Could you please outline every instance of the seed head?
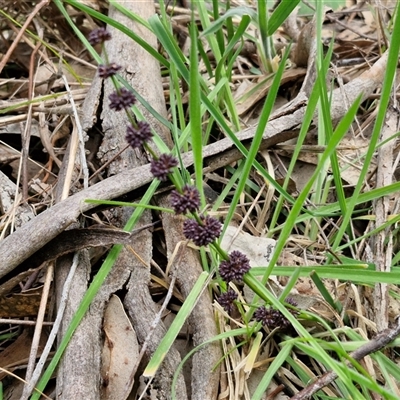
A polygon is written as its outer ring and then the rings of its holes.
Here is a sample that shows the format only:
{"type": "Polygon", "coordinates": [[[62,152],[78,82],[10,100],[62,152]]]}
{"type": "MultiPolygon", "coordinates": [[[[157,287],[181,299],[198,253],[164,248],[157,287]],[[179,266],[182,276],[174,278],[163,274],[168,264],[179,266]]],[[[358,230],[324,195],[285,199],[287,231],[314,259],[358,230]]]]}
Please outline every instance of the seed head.
{"type": "Polygon", "coordinates": [[[169,154],[161,154],[159,158],[156,160],[152,160],[151,163],[151,172],[154,177],[160,179],[158,180],[164,181],[167,179],[168,175],[171,171],[172,168],[177,166],[178,162],[176,158],[169,154]]]}
{"type": "Polygon", "coordinates": [[[228,291],[220,295],[217,299],[218,303],[224,308],[226,312],[230,314],[233,312],[234,306],[234,300],[236,300],[238,296],[236,292],[234,290],[230,289],[228,291]]]}
{"type": "MultiPolygon", "coordinates": [[[[275,309],[271,307],[266,308],[265,306],[261,306],[254,312],[254,316],[257,321],[261,321],[263,325],[267,326],[271,329],[280,328],[278,329],[284,330],[290,327],[292,325],[289,321],[280,311],[275,309]]],[[[294,306],[297,306],[297,303],[291,298],[286,298],[285,302],[294,306]]],[[[296,316],[300,313],[295,310],[289,309],[289,310],[292,315],[296,316]]]]}
{"type": "Polygon", "coordinates": [[[115,110],[116,111],[120,111],[124,109],[126,109],[132,106],[136,102],[136,98],[132,92],[125,88],[121,88],[109,95],[110,104],[110,108],[115,110]]]}
{"type": "Polygon", "coordinates": [[[200,195],[196,187],[186,185],[182,188],[182,192],[178,192],[177,190],[172,190],[170,198],[171,205],[174,210],[177,214],[183,214],[187,212],[193,212],[197,211],[200,205],[200,195]]]}
{"type": "Polygon", "coordinates": [[[115,75],[122,67],[119,65],[115,63],[111,63],[113,64],[103,65],[102,64],[98,66],[98,71],[99,77],[105,79],[115,75]]]}
{"type": "Polygon", "coordinates": [[[299,306],[298,305],[298,303],[291,297],[287,297],[285,300],[285,302],[295,307],[299,306]]]}
{"type": "Polygon", "coordinates": [[[93,46],[98,44],[103,43],[108,40],[111,40],[112,37],[110,32],[105,29],[104,27],[100,27],[100,28],[95,29],[89,33],[88,39],[89,43],[93,46]]]}
{"type": "Polygon", "coordinates": [[[130,125],[127,127],[126,140],[131,147],[135,148],[139,147],[151,139],[153,135],[151,129],[150,125],[145,121],[137,121],[137,127],[130,125]]]}
{"type": "Polygon", "coordinates": [[[219,272],[222,279],[226,282],[234,281],[241,282],[245,273],[247,273],[250,269],[250,263],[248,257],[239,251],[235,250],[229,255],[229,259],[221,262],[219,268],[219,272]]]}
{"type": "Polygon", "coordinates": [[[186,238],[192,240],[196,246],[205,246],[213,242],[221,233],[222,228],[222,224],[216,219],[212,217],[208,216],[201,216],[201,225],[196,220],[192,219],[188,219],[184,221],[183,228],[183,232],[186,238]]]}

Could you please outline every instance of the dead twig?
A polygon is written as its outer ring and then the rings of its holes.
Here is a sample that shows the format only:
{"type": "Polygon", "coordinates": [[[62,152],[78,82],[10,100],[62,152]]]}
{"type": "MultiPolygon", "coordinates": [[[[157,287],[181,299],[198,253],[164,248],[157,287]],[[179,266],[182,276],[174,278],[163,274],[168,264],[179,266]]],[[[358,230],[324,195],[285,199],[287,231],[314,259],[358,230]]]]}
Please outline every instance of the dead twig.
{"type": "Polygon", "coordinates": [[[39,12],[43,7],[47,6],[50,2],[50,0],[42,0],[41,2],[36,5],[32,12],[28,17],[21,29],[14,40],[6,53],[0,62],[0,74],[9,60],[10,57],[20,41],[25,31],[33,19],[39,12]]]}

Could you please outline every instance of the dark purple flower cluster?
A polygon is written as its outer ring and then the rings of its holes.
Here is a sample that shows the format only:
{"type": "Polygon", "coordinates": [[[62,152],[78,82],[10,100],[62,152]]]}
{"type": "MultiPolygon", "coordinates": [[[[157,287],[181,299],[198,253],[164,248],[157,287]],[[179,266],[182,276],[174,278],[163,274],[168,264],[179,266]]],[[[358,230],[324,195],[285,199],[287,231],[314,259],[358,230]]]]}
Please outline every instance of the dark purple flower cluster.
{"type": "MultiPolygon", "coordinates": [[[[298,305],[298,303],[291,297],[289,297],[285,299],[285,303],[289,304],[294,307],[297,307],[298,305]]],[[[291,312],[294,310],[290,309],[291,312]]],[[[296,310],[295,313],[297,313],[296,310]]]]}
{"type": "Polygon", "coordinates": [[[167,178],[169,173],[171,173],[172,168],[177,166],[178,162],[176,158],[169,154],[161,154],[159,158],[156,160],[152,160],[150,169],[153,176],[159,179],[164,182],[167,178]]]}
{"type": "Polygon", "coordinates": [[[196,187],[185,185],[180,192],[174,189],[171,193],[170,199],[171,205],[174,210],[177,214],[183,214],[187,212],[194,212],[198,210],[200,205],[200,196],[199,192],[196,187]]]}
{"type": "Polygon", "coordinates": [[[247,273],[250,269],[250,263],[248,258],[244,254],[236,250],[231,252],[228,260],[221,261],[219,268],[219,273],[222,279],[226,282],[234,281],[241,282],[245,273],[247,273]]]}
{"type": "Polygon", "coordinates": [[[234,308],[234,304],[233,302],[237,299],[238,295],[237,294],[234,290],[230,289],[228,291],[220,295],[217,299],[218,302],[225,310],[227,312],[230,314],[233,312],[234,308]]]}
{"type": "Polygon", "coordinates": [[[136,102],[136,98],[133,93],[129,90],[125,88],[119,88],[118,90],[113,93],[109,95],[110,105],[110,109],[114,109],[116,111],[121,111],[121,110],[130,108],[136,102]]]}
{"type": "Polygon", "coordinates": [[[222,224],[216,219],[212,217],[208,216],[200,216],[201,222],[202,223],[198,223],[195,219],[188,219],[184,221],[183,228],[183,232],[186,238],[192,240],[196,246],[205,246],[213,242],[221,233],[222,228],[222,224]]]}
{"type": "MultiPolygon", "coordinates": [[[[143,145],[152,138],[153,135],[149,124],[145,121],[140,121],[135,124],[132,122],[127,128],[126,135],[126,140],[133,149],[143,145]]],[[[109,95],[110,105],[110,109],[117,111],[125,110],[128,112],[129,108],[136,103],[136,98],[133,92],[123,87],[121,87],[109,95]]],[[[164,182],[170,173],[172,168],[178,165],[176,158],[168,154],[163,154],[157,159],[152,159],[150,169],[154,177],[164,182]]],[[[93,45],[99,44],[111,39],[111,34],[104,28],[99,28],[92,31],[89,35],[88,40],[93,45]]],[[[106,65],[99,65],[98,70],[99,76],[105,79],[114,76],[122,67],[114,62],[106,65]]],[[[186,194],[187,201],[185,205],[176,199],[176,208],[180,210],[184,209],[193,210],[196,202],[196,194],[189,189],[186,194]]]]}
{"type": "MultiPolygon", "coordinates": [[[[123,87],[119,87],[109,95],[110,109],[117,111],[125,110],[130,123],[126,130],[126,141],[133,149],[142,146],[154,157],[150,163],[150,171],[153,176],[161,181],[166,181],[171,173],[173,168],[178,166],[178,159],[170,154],[161,154],[158,158],[150,147],[145,145],[153,136],[149,123],[141,120],[136,123],[131,108],[137,101],[133,91],[123,87]]],[[[185,220],[183,224],[183,233],[186,238],[192,241],[197,247],[206,246],[212,243],[221,235],[222,225],[217,219],[210,216],[205,216],[198,213],[201,201],[200,193],[195,186],[184,185],[181,189],[178,187],[172,191],[170,199],[172,208],[176,214],[193,213],[195,218],[185,220]]],[[[226,260],[221,262],[219,268],[219,275],[226,282],[242,283],[245,274],[250,270],[250,262],[246,255],[236,250],[230,253],[226,260]]],[[[281,329],[289,327],[290,323],[281,312],[271,307],[261,306],[254,313],[255,319],[272,329],[277,327],[281,329]]],[[[217,300],[227,313],[232,314],[239,304],[237,302],[238,295],[234,290],[230,289],[220,295],[217,300]]],[[[107,62],[98,66],[98,73],[100,78],[105,79],[114,77],[122,68],[119,64],[107,62]]],[[[88,39],[91,45],[97,45],[111,39],[111,34],[104,28],[100,28],[91,32],[88,39]]],[[[298,305],[291,299],[287,299],[287,303],[294,306],[298,305]]],[[[292,315],[297,315],[298,311],[290,309],[292,315]]],[[[171,175],[171,180],[174,184],[177,180],[171,175]]],[[[215,242],[215,248],[220,251],[219,247],[215,242]]],[[[226,259],[226,252],[222,256],[226,259]]],[[[113,79],[113,85],[117,81],[113,79]]],[[[106,51],[104,45],[102,50],[106,51]]]]}
{"type": "Polygon", "coordinates": [[[108,31],[103,27],[101,27],[90,32],[88,39],[89,42],[92,46],[103,43],[111,39],[111,33],[108,31]]]}
{"type": "Polygon", "coordinates": [[[131,147],[135,148],[139,147],[151,139],[153,135],[151,129],[150,125],[145,121],[137,121],[137,127],[130,125],[127,127],[126,140],[131,147]]]}
{"type": "Polygon", "coordinates": [[[115,63],[113,63],[106,65],[102,65],[102,64],[98,66],[98,71],[99,77],[105,79],[113,76],[119,72],[117,71],[120,71],[122,67],[119,65],[115,63]]]}
{"type": "MultiPolygon", "coordinates": [[[[268,326],[269,329],[273,329],[278,328],[282,330],[287,329],[291,324],[287,318],[278,310],[271,307],[266,308],[265,306],[260,306],[254,313],[254,317],[257,321],[261,321],[263,325],[268,326]]],[[[293,306],[297,306],[297,304],[292,298],[288,298],[284,301],[293,306]]],[[[296,316],[300,313],[295,310],[289,309],[292,315],[296,316]]]]}

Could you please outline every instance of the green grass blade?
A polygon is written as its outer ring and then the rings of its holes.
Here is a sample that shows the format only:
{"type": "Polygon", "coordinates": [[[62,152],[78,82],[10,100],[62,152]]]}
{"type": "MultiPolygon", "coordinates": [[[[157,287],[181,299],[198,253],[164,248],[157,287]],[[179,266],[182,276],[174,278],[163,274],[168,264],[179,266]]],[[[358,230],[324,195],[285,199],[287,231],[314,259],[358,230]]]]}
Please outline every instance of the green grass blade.
{"type": "Polygon", "coordinates": [[[143,374],[144,377],[152,377],[154,376],[169,350],[173,344],[183,325],[189,316],[196,304],[198,298],[207,283],[209,275],[206,271],[203,271],[199,277],[175,318],[170,327],[167,333],[161,341],[148,364],[143,374]]]}
{"type": "Polygon", "coordinates": [[[247,328],[238,328],[233,330],[221,333],[206,341],[197,346],[186,354],[178,366],[174,374],[174,379],[173,377],[172,385],[171,396],[173,400],[176,400],[176,383],[180,373],[184,365],[192,355],[198,351],[205,346],[214,342],[218,342],[231,337],[235,337],[248,336],[252,334],[247,328]]]}
{"type": "MultiPolygon", "coordinates": [[[[216,40],[218,44],[219,50],[221,54],[225,51],[225,42],[224,33],[222,29],[218,29],[215,33],[216,40]]],[[[220,11],[219,2],[218,0],[212,0],[212,9],[213,19],[215,20],[219,18],[220,11]]],[[[204,20],[204,17],[200,19],[204,20]]],[[[210,24],[206,25],[209,26],[209,25],[210,24]]],[[[205,27],[204,24],[203,27],[205,27]]]]}
{"type": "MultiPolygon", "coordinates": [[[[390,185],[374,189],[360,194],[356,200],[356,205],[357,205],[373,201],[374,200],[383,196],[388,196],[397,192],[400,191],[400,182],[397,182],[390,185]]],[[[339,204],[340,203],[336,202],[331,204],[320,206],[314,210],[308,210],[308,213],[301,215],[297,218],[295,223],[302,222],[314,217],[318,217],[341,216],[341,209],[339,204]]],[[[281,230],[284,225],[277,227],[272,230],[273,234],[274,233],[281,230]]],[[[350,202],[353,198],[346,198],[347,209],[349,206],[350,202]]]]}
{"type": "Polygon", "coordinates": [[[400,42],[398,39],[400,36],[400,7],[397,7],[394,17],[394,23],[392,35],[392,39],[390,43],[387,66],[379,102],[378,110],[376,115],[375,122],[368,149],[360,175],[359,179],[355,188],[353,195],[350,200],[346,214],[343,215],[343,220],[338,232],[335,240],[332,246],[332,250],[335,252],[341,243],[343,236],[351,219],[353,211],[355,207],[362,188],[364,184],[367,173],[375,152],[376,148],[385,119],[395,75],[396,73],[400,47],[400,42]]]}
{"type": "Polygon", "coordinates": [[[139,15],[132,12],[128,9],[119,3],[121,1],[109,0],[110,5],[111,5],[120,12],[129,18],[136,23],[137,23],[145,27],[150,30],[151,30],[151,28],[148,22],[141,17],[139,15]]]}
{"type": "Polygon", "coordinates": [[[293,345],[289,344],[284,344],[281,348],[271,364],[269,365],[267,370],[259,384],[253,394],[252,400],[260,400],[265,398],[265,393],[279,368],[285,363],[292,350],[293,345]]]}
{"type": "Polygon", "coordinates": [[[87,203],[103,205],[107,205],[119,207],[131,207],[138,208],[136,207],[147,209],[155,210],[163,212],[173,213],[175,212],[174,210],[162,207],[154,206],[148,204],[136,203],[117,201],[100,200],[92,199],[88,199],[84,201],[87,203]]]}
{"type": "Polygon", "coordinates": [[[260,50],[261,59],[265,72],[274,72],[274,69],[272,65],[272,60],[275,54],[273,46],[272,38],[268,34],[269,15],[268,14],[267,2],[265,0],[257,1],[257,17],[261,45],[259,46],[260,50]]]}
{"type": "MultiPolygon", "coordinates": [[[[400,271],[395,270],[388,272],[374,271],[367,269],[362,270],[349,267],[342,268],[339,266],[334,267],[316,266],[299,267],[295,266],[277,266],[272,269],[271,275],[282,276],[291,276],[296,270],[300,270],[299,275],[301,277],[309,277],[314,271],[318,272],[318,276],[325,279],[338,279],[342,281],[348,281],[361,284],[370,285],[378,282],[392,284],[398,284],[400,281],[400,271]]],[[[267,268],[263,267],[257,267],[253,273],[256,276],[261,276],[266,272],[267,268]]]]}
{"type": "Polygon", "coordinates": [[[231,221],[240,198],[246,184],[246,181],[255,162],[255,159],[258,152],[267,123],[275,101],[276,96],[280,86],[280,81],[284,70],[286,58],[288,57],[288,48],[276,74],[267,97],[262,110],[261,115],[253,140],[250,148],[244,162],[245,163],[243,169],[238,185],[230,206],[226,219],[225,228],[230,221],[231,221]]]}
{"type": "Polygon", "coordinates": [[[288,296],[289,296],[291,291],[294,287],[300,275],[301,270],[299,269],[293,271],[293,273],[290,277],[290,279],[285,286],[282,292],[279,297],[280,302],[284,302],[288,296]]]}
{"type": "MultiPolygon", "coordinates": [[[[201,26],[203,31],[208,28],[211,24],[210,17],[208,11],[206,2],[202,1],[197,2],[193,2],[193,6],[196,7],[201,22],[201,26]]],[[[211,51],[215,58],[218,63],[221,58],[221,53],[219,44],[217,38],[221,34],[217,31],[215,35],[210,35],[206,37],[206,39],[210,47],[211,51]]],[[[223,48],[223,46],[225,45],[221,44],[223,48]]]]}
{"type": "Polygon", "coordinates": [[[230,9],[212,23],[205,29],[201,33],[200,37],[205,37],[209,35],[212,35],[221,30],[223,26],[227,20],[233,17],[240,17],[247,16],[251,17],[253,21],[257,21],[257,12],[251,8],[242,6],[244,7],[238,7],[230,9]]]}
{"type": "Polygon", "coordinates": [[[275,247],[275,250],[271,258],[270,263],[262,282],[265,284],[267,281],[270,273],[274,267],[283,249],[296,221],[296,219],[314,183],[326,162],[334,151],[354,119],[360,103],[360,96],[350,108],[348,112],[339,123],[326,149],[322,155],[321,159],[308,183],[307,183],[295,202],[289,215],[283,227],[280,235],[275,247]]]}
{"type": "Polygon", "coordinates": [[[267,30],[266,32],[268,36],[272,36],[281,25],[285,22],[287,18],[290,14],[300,2],[300,0],[293,0],[289,1],[281,1],[275,9],[269,18],[267,30]]]}
{"type": "Polygon", "coordinates": [[[197,31],[193,15],[192,13],[192,22],[190,28],[191,43],[190,56],[190,80],[189,85],[190,89],[189,100],[190,127],[192,144],[193,155],[195,174],[195,184],[201,196],[202,209],[205,205],[205,199],[203,187],[203,158],[202,153],[203,147],[202,128],[201,119],[202,121],[200,94],[200,83],[199,78],[200,72],[198,68],[197,36],[197,31]]]}
{"type": "MultiPolygon", "coordinates": [[[[296,165],[297,160],[301,151],[301,148],[304,141],[308,132],[308,130],[314,117],[314,113],[317,107],[319,96],[319,91],[318,85],[315,85],[313,89],[309,98],[303,121],[300,131],[296,146],[294,150],[285,180],[282,188],[285,192],[287,188],[296,165]]],[[[280,215],[285,198],[285,197],[281,192],[272,217],[269,229],[269,237],[274,233],[274,229],[280,215]]]]}
{"type": "Polygon", "coordinates": [[[336,303],[320,278],[316,270],[315,270],[310,273],[310,276],[316,287],[319,291],[325,301],[334,309],[340,314],[342,310],[341,304],[340,303],[336,303]]]}
{"type": "MultiPolygon", "coordinates": [[[[216,75],[221,75],[220,70],[228,58],[231,65],[236,61],[236,56],[241,52],[239,48],[237,52],[238,54],[232,57],[232,51],[234,47],[242,38],[244,33],[251,21],[250,17],[244,16],[241,21],[235,33],[232,38],[228,44],[220,62],[218,64],[216,70],[216,75]]],[[[231,67],[227,69],[231,72],[231,67]]],[[[230,74],[227,75],[230,76],[230,74]]]]}

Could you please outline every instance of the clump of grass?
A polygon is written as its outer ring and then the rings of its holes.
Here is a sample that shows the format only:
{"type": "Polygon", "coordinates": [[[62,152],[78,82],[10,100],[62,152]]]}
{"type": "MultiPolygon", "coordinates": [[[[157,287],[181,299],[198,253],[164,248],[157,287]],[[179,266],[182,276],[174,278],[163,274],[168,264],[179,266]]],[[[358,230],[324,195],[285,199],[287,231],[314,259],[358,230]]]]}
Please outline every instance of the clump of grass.
{"type": "MultiPolygon", "coordinates": [[[[131,109],[137,100],[133,92],[127,88],[121,87],[115,77],[121,67],[113,61],[99,65],[98,72],[103,79],[112,79],[116,89],[109,97],[109,108],[115,112],[125,111],[128,121],[126,139],[129,145],[134,148],[141,147],[152,156],[151,165],[151,172],[156,180],[163,181],[169,180],[176,186],[171,195],[171,210],[177,214],[186,214],[188,218],[184,220],[182,229],[185,237],[199,247],[211,246],[220,259],[219,274],[222,280],[221,285],[223,293],[228,282],[243,283],[244,275],[249,272],[250,266],[248,258],[238,251],[234,251],[228,255],[218,244],[218,239],[222,231],[222,224],[215,218],[200,212],[201,195],[197,188],[187,184],[180,186],[181,177],[176,177],[179,172],[176,168],[179,163],[173,154],[164,153],[158,156],[148,144],[152,137],[150,126],[147,121],[137,121],[131,109]]],[[[90,304],[91,300],[100,288],[99,284],[108,273],[121,247],[116,245],[107,258],[90,287],[80,307],[64,337],[57,352],[38,386],[39,388],[43,386],[57,364],[71,337],[90,304]]],[[[99,28],[89,34],[89,43],[93,45],[104,44],[104,42],[112,39],[111,35],[105,28],[99,28]]],[[[290,324],[278,311],[276,315],[286,324],[290,324]]],[[[155,355],[157,366],[161,363],[163,357],[155,355]]],[[[230,292],[228,291],[220,295],[227,301],[230,292]]],[[[168,342],[172,343],[173,335],[167,335],[168,342]]],[[[133,219],[127,225],[132,225],[133,219]]],[[[250,318],[246,323],[251,324],[250,318]]],[[[265,318],[262,323],[267,324],[265,318]]],[[[105,47],[102,51],[106,54],[105,47]]],[[[274,322],[274,316],[270,319],[274,322]]],[[[225,304],[230,308],[232,305],[225,304]]],[[[278,321],[273,323],[279,325],[278,321]]]]}
{"type": "MultiPolygon", "coordinates": [[[[311,94],[295,152],[289,171],[293,167],[308,129],[317,109],[321,117],[319,121],[319,139],[324,148],[313,175],[296,199],[287,192],[288,178],[281,188],[256,159],[258,149],[276,98],[286,60],[283,56],[264,105],[255,135],[249,150],[235,137],[235,130],[240,130],[240,120],[236,112],[228,77],[232,75],[233,47],[240,40],[235,33],[244,31],[251,21],[251,12],[241,12],[242,19],[235,31],[231,12],[218,21],[218,4],[213,2],[216,25],[210,23],[210,16],[203,3],[196,4],[204,36],[217,59],[215,71],[205,56],[206,52],[193,24],[191,30],[192,47],[189,60],[177,47],[165,14],[152,17],[145,25],[155,33],[168,57],[154,54],[171,75],[171,89],[177,88],[181,79],[190,85],[190,121],[186,122],[179,90],[171,90],[173,130],[176,148],[171,151],[160,147],[161,155],[157,155],[148,144],[151,139],[160,144],[146,121],[137,119],[131,108],[138,99],[129,87],[122,86],[116,75],[121,68],[113,61],[100,64],[99,71],[101,77],[113,80],[116,90],[111,99],[110,109],[126,112],[128,121],[126,139],[131,147],[141,147],[152,156],[151,171],[156,178],[141,202],[142,208],[150,208],[149,203],[159,183],[168,180],[175,186],[171,196],[171,211],[186,216],[182,228],[186,238],[200,248],[208,247],[209,257],[202,257],[206,264],[210,259],[216,274],[214,285],[218,292],[217,301],[228,314],[239,313],[236,322],[245,325],[219,335],[212,340],[224,340],[230,337],[245,338],[250,353],[257,353],[260,337],[273,338],[278,349],[252,399],[260,399],[276,373],[285,364],[304,385],[318,376],[310,374],[309,363],[314,362],[322,370],[333,370],[339,379],[329,388],[339,398],[371,398],[371,391],[389,399],[395,398],[392,391],[374,381],[359,364],[353,363],[356,368],[350,369],[344,362],[364,338],[348,326],[337,327],[330,321],[315,313],[300,309],[288,295],[301,275],[310,276],[312,272],[326,301],[337,311],[341,311],[340,306],[331,297],[320,278],[347,280],[367,285],[378,280],[396,284],[398,276],[395,271],[390,275],[368,270],[360,260],[353,260],[353,264],[333,264],[332,257],[327,256],[325,267],[308,269],[277,267],[277,262],[294,228],[315,220],[303,229],[314,237],[320,220],[343,216],[342,221],[330,242],[332,253],[354,245],[357,239],[346,240],[356,205],[392,193],[399,187],[395,184],[382,190],[362,194],[361,190],[367,174],[367,168],[377,147],[392,84],[399,49],[394,40],[371,144],[364,156],[365,163],[352,198],[344,198],[335,149],[350,127],[360,105],[359,100],[351,105],[347,113],[335,127],[330,120],[330,105],[325,80],[330,58],[318,53],[318,78],[311,94]],[[227,253],[219,246],[219,239],[232,219],[242,195],[248,186],[259,189],[249,177],[255,168],[267,182],[280,191],[269,227],[269,236],[277,238],[276,248],[268,267],[250,270],[248,256],[240,252],[227,253]],[[244,155],[244,159],[232,169],[231,180],[227,186],[235,188],[223,227],[219,220],[199,210],[204,209],[202,151],[215,122],[223,132],[244,155]],[[279,298],[265,287],[270,275],[288,275],[292,277],[279,298]],[[189,175],[180,162],[178,150],[182,149],[192,149],[195,162],[195,183],[190,182],[189,175]],[[321,204],[331,181],[326,174],[328,164],[332,166],[333,179],[339,192],[337,204],[321,204]],[[199,72],[198,53],[202,55],[208,74],[215,79],[215,88],[209,85],[199,72]],[[251,304],[246,304],[239,295],[244,284],[256,295],[251,304]],[[230,41],[225,45],[222,29],[225,20],[230,41]],[[284,224],[277,225],[283,213],[283,205],[287,210],[284,224]],[[314,207],[307,207],[311,192],[316,203],[314,207]],[[218,34],[213,37],[212,33],[216,26],[218,34]],[[203,120],[209,121],[204,129],[203,120]]],[[[209,273],[203,273],[145,371],[145,376],[153,376],[190,312],[203,286],[208,283],[209,273]]],[[[43,388],[50,377],[68,341],[116,258],[121,247],[116,245],[110,253],[88,291],[79,310],[39,386],[43,388]]],[[[372,355],[389,385],[393,378],[400,381],[400,375],[394,363],[382,353],[372,355]]],[[[283,9],[285,1],[269,19],[270,26],[280,26],[277,16],[288,15],[283,9]]],[[[140,216],[140,208],[136,208],[125,229],[131,229],[140,216]]],[[[265,54],[272,54],[268,37],[262,37],[265,54]]],[[[272,34],[263,21],[259,21],[264,36],[272,34]]],[[[391,35],[400,35],[398,15],[391,35]]],[[[227,196],[223,192],[216,202],[221,203],[227,196]]],[[[315,398],[324,398],[325,394],[318,393],[315,398]]],[[[323,11],[319,6],[318,13],[320,19],[323,11]]],[[[126,30],[134,40],[140,40],[126,30]]],[[[100,36],[109,37],[103,30],[100,36]]],[[[115,21],[104,21],[116,25],[115,21]]]]}

